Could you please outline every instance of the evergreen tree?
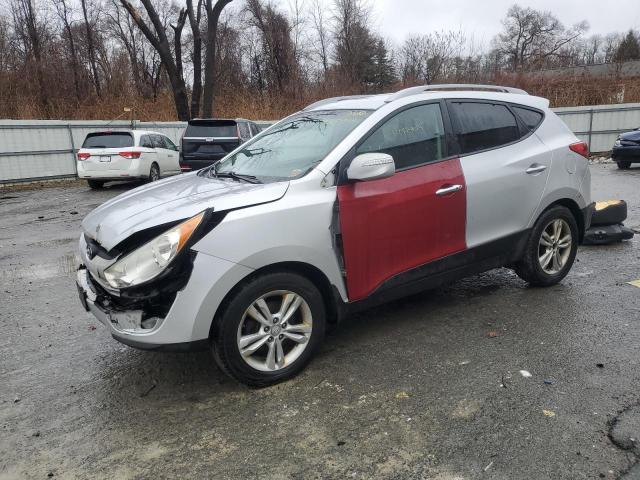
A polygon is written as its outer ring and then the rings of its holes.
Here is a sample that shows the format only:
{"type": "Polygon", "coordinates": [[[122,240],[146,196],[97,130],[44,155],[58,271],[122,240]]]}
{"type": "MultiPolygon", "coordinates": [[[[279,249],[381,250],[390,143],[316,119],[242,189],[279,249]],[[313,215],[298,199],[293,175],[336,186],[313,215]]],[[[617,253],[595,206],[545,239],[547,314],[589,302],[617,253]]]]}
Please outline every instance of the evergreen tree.
{"type": "Polygon", "coordinates": [[[620,44],[618,48],[614,57],[614,62],[623,62],[633,60],[640,60],[640,43],[638,40],[638,38],[631,29],[620,44]]]}

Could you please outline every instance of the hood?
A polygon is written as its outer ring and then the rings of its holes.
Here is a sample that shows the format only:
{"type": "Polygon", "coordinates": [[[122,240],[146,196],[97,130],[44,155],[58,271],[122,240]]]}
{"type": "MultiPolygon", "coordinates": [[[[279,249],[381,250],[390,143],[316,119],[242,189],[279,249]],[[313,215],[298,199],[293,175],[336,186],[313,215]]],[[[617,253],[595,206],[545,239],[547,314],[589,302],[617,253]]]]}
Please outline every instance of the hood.
{"type": "Polygon", "coordinates": [[[212,208],[217,212],[274,201],[282,198],[288,188],[289,182],[265,184],[252,184],[230,179],[220,179],[201,176],[194,172],[173,177],[136,188],[114,198],[95,209],[84,218],[82,225],[84,233],[109,250],[134,233],[155,226],[188,218],[208,208],[212,208]]]}
{"type": "Polygon", "coordinates": [[[631,141],[636,142],[640,142],[640,130],[635,130],[633,131],[627,132],[620,135],[620,139],[623,140],[631,141]]]}

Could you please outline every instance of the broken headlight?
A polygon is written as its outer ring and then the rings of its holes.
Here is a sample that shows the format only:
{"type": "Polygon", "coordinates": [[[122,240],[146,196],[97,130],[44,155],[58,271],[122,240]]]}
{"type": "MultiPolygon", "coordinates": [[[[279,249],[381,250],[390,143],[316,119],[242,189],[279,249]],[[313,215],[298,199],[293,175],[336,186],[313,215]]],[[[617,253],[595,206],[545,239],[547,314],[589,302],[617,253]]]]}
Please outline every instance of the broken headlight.
{"type": "Polygon", "coordinates": [[[156,277],[172,262],[185,245],[203,219],[204,211],[168,230],[122,258],[109,267],[104,272],[104,276],[111,287],[118,288],[124,288],[139,285],[156,277]]]}

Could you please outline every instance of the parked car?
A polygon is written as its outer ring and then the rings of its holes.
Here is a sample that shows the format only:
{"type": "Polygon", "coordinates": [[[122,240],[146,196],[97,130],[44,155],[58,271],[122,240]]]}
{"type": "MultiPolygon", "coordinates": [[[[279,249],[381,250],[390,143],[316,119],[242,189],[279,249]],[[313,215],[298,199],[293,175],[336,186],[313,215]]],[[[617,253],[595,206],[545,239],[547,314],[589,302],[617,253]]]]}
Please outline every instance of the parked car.
{"type": "Polygon", "coordinates": [[[77,154],[77,170],[79,178],[86,179],[90,187],[94,189],[102,188],[105,183],[110,181],[141,180],[155,181],[163,177],[181,173],[178,158],[178,148],[167,136],[151,131],[130,130],[126,131],[105,131],[89,133],[77,154]]]}
{"type": "Polygon", "coordinates": [[[243,119],[192,119],[188,123],[181,141],[180,168],[184,171],[198,170],[210,165],[224,157],[243,143],[259,133],[260,129],[256,123],[243,119]]]}
{"type": "Polygon", "coordinates": [[[640,129],[636,129],[619,135],[614,145],[612,152],[612,158],[617,164],[619,169],[626,169],[630,168],[631,164],[640,162],[640,129]]]}
{"type": "Polygon", "coordinates": [[[509,266],[530,285],[552,286],[567,276],[592,213],[587,148],[548,107],[549,101],[506,87],[470,86],[413,87],[394,94],[335,98],[315,103],[275,124],[210,167],[117,197],[94,210],[83,221],[79,247],[82,264],[76,278],[82,304],[109,328],[114,339],[142,349],[175,350],[211,348],[219,366],[238,381],[257,386],[268,385],[293,376],[305,366],[323,338],[326,328],[351,312],[493,268],[509,266]]]}

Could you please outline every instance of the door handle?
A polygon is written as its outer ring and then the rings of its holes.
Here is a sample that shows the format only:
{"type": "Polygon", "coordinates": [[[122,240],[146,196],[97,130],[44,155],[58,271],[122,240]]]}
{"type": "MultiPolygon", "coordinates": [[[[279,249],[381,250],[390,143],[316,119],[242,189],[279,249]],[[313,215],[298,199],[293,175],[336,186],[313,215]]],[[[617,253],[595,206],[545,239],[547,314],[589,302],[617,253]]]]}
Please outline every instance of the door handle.
{"type": "Polygon", "coordinates": [[[436,195],[441,196],[447,195],[448,194],[457,192],[463,189],[463,185],[455,184],[457,185],[444,186],[436,191],[436,195]]]}
{"type": "Polygon", "coordinates": [[[545,165],[533,164],[526,170],[527,175],[528,174],[534,174],[543,172],[547,168],[545,165]]]}

